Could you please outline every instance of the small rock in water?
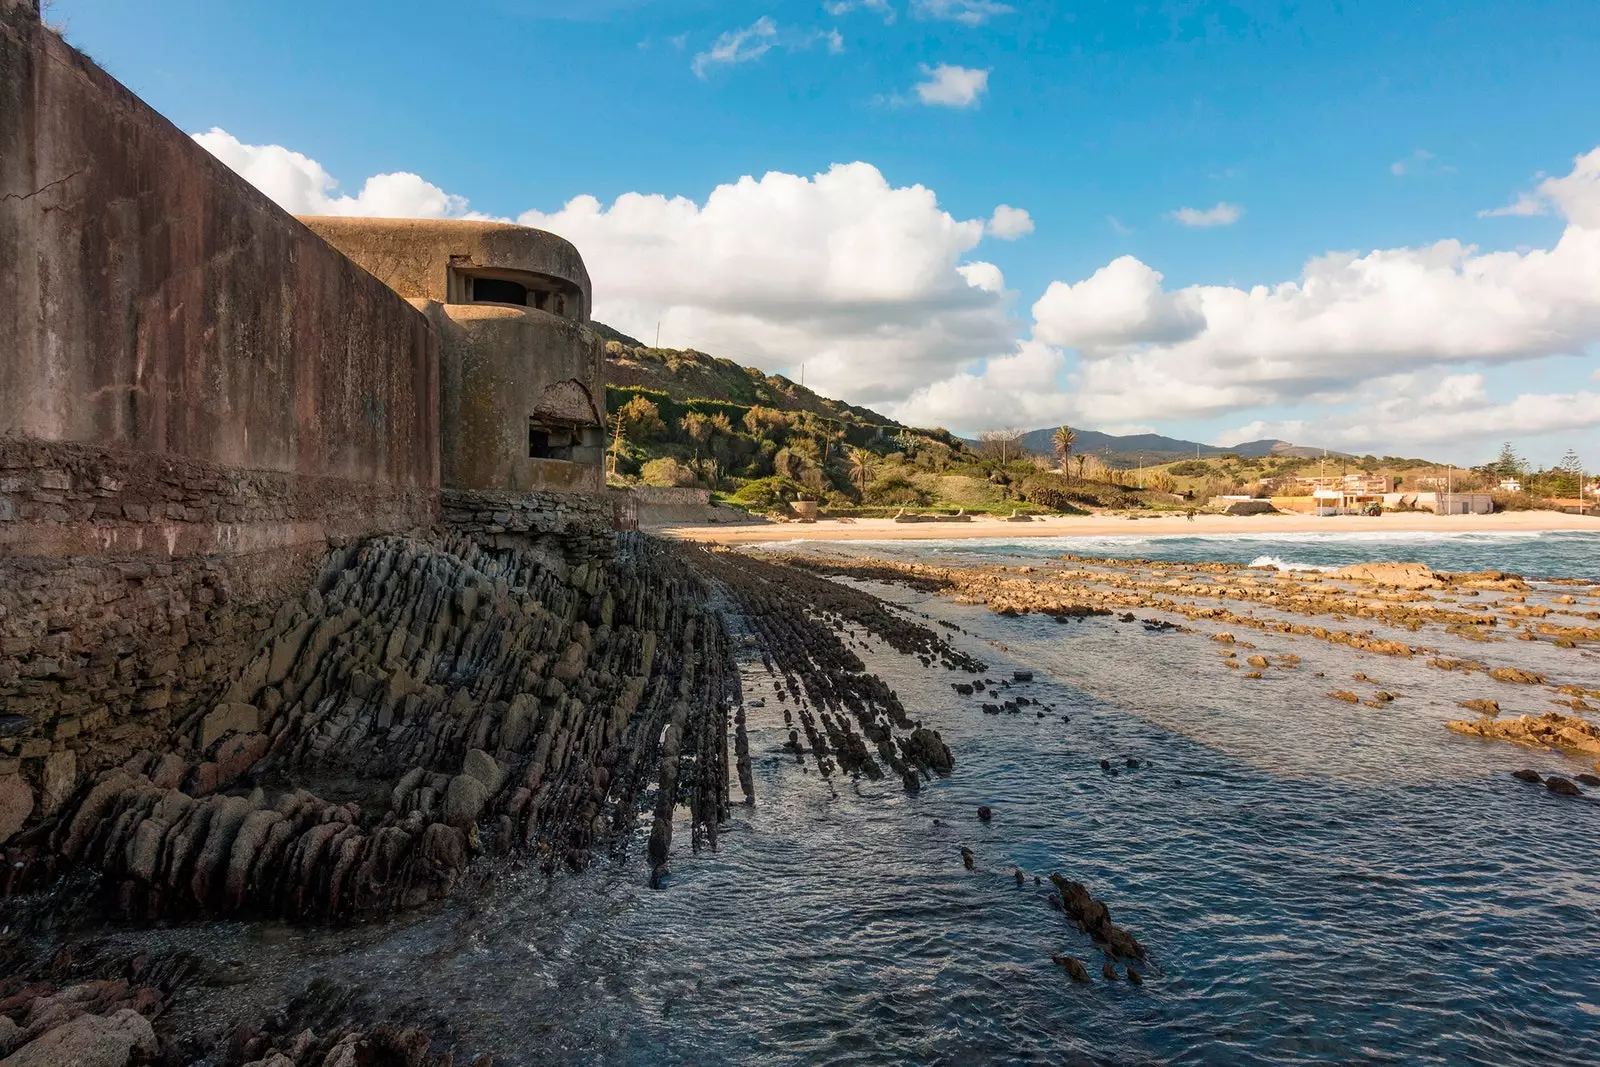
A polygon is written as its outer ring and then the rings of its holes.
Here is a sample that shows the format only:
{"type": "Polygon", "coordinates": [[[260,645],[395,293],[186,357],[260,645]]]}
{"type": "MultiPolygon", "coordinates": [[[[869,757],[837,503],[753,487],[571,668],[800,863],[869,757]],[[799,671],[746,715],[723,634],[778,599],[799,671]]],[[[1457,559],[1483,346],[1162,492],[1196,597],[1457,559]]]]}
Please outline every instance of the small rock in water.
{"type": "Polygon", "coordinates": [[[1105,979],[1110,981],[1114,981],[1118,979],[1118,974],[1114,966],[1110,961],[1106,961],[1103,965],[1102,970],[1102,974],[1105,979]]]}
{"type": "Polygon", "coordinates": [[[1135,985],[1142,985],[1142,977],[1140,973],[1130,968],[1127,973],[1128,981],[1135,985]]]}
{"type": "Polygon", "coordinates": [[[1141,766],[1141,762],[1138,758],[1132,757],[1127,757],[1124,764],[1129,768],[1136,769],[1141,766]]]}
{"type": "Polygon", "coordinates": [[[977,810],[978,817],[981,821],[988,822],[992,817],[992,811],[990,807],[986,806],[980,806],[977,810]]]}
{"type": "Polygon", "coordinates": [[[906,793],[916,793],[920,791],[921,784],[919,772],[913,768],[909,768],[904,772],[903,779],[903,787],[906,793]]]}
{"type": "Polygon", "coordinates": [[[963,846],[960,851],[963,863],[966,870],[971,871],[974,869],[974,854],[970,848],[963,846]]]}
{"type": "Polygon", "coordinates": [[[1034,677],[1032,670],[1022,670],[1020,669],[1013,672],[1013,679],[1018,682],[1032,682],[1034,677]]]}
{"type": "Polygon", "coordinates": [[[1553,775],[1545,779],[1544,784],[1550,792],[1563,796],[1579,796],[1583,793],[1574,782],[1561,776],[1553,775]]]}
{"type": "Polygon", "coordinates": [[[1078,982],[1091,982],[1092,980],[1086,968],[1082,962],[1074,957],[1058,954],[1052,957],[1053,962],[1065,968],[1072,979],[1078,982]]]}
{"type": "Polygon", "coordinates": [[[1110,760],[1103,758],[1100,761],[1100,766],[1103,771],[1110,771],[1111,767],[1110,760]]]}
{"type": "Polygon", "coordinates": [[[1511,772],[1513,777],[1525,782],[1533,784],[1537,784],[1542,781],[1541,776],[1535,771],[1531,769],[1523,769],[1511,772]]]}
{"type": "Polygon", "coordinates": [[[1591,787],[1600,787],[1600,777],[1593,774],[1585,773],[1581,773],[1575,776],[1578,782],[1591,787]]]}
{"type": "Polygon", "coordinates": [[[1016,884],[1020,889],[1025,883],[1025,877],[1020,868],[1014,869],[1014,877],[1016,884]]]}

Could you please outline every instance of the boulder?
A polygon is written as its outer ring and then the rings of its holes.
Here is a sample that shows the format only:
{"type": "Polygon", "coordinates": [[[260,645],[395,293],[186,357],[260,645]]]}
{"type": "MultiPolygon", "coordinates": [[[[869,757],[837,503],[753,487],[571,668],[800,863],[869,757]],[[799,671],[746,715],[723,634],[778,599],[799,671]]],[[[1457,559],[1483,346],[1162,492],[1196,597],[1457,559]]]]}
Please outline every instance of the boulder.
{"type": "Polygon", "coordinates": [[[32,813],[35,801],[32,790],[26,781],[18,773],[0,777],[0,843],[4,843],[22,827],[32,813]]]}
{"type": "Polygon", "coordinates": [[[40,802],[41,814],[47,818],[58,812],[71,796],[77,784],[77,757],[73,751],[64,749],[53,753],[45,759],[41,779],[40,802]]]}
{"type": "Polygon", "coordinates": [[[1553,775],[1546,778],[1544,784],[1550,792],[1563,796],[1580,796],[1582,792],[1575,783],[1568,779],[1557,775],[1553,775]]]}
{"type": "Polygon", "coordinates": [[[451,826],[464,830],[475,823],[489,797],[489,792],[484,783],[472,775],[463,773],[451,779],[445,793],[443,821],[451,826]]]}
{"type": "Polygon", "coordinates": [[[462,773],[470,776],[482,783],[490,795],[498,791],[504,780],[504,771],[494,757],[480,749],[472,749],[467,752],[463,762],[462,773]]]}
{"type": "Polygon", "coordinates": [[[1428,567],[1420,563],[1385,562],[1381,563],[1362,563],[1340,569],[1333,574],[1334,578],[1367,582],[1404,589],[1415,590],[1443,588],[1444,584],[1428,567]]]}
{"type": "Polygon", "coordinates": [[[240,703],[220,703],[202,720],[199,746],[202,751],[209,749],[216,741],[232,732],[254,732],[260,729],[260,711],[252,705],[240,703]]]}
{"type": "Polygon", "coordinates": [[[1065,968],[1070,977],[1075,981],[1088,983],[1092,980],[1084,964],[1077,958],[1058,953],[1051,958],[1054,963],[1065,968]]]}
{"type": "Polygon", "coordinates": [[[126,1067],[138,1054],[140,1063],[156,1054],[157,1048],[156,1038],[148,1021],[132,1009],[123,1009],[108,1017],[90,1014],[82,1015],[37,1037],[0,1063],[0,1067],[126,1067]]]}
{"type": "Polygon", "coordinates": [[[1531,769],[1520,769],[1511,773],[1513,777],[1521,781],[1532,784],[1538,784],[1542,782],[1541,776],[1535,771],[1531,769]]]}

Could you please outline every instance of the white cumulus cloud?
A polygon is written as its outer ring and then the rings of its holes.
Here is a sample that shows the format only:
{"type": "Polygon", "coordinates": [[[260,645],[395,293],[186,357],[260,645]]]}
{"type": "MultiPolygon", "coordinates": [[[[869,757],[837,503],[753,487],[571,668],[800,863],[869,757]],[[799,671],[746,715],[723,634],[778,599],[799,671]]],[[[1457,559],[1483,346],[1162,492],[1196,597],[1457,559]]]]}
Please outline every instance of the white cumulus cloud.
{"type": "Polygon", "coordinates": [[[913,87],[918,100],[925,105],[967,108],[976,106],[987,91],[990,71],[945,64],[932,67],[922,65],[924,80],[913,87]]]}
{"type": "Polygon", "coordinates": [[[1600,228],[1600,146],[1588,153],[1575,158],[1573,171],[1561,178],[1544,178],[1533,192],[1522,192],[1507,206],[1478,212],[1481,217],[1545,215],[1553,211],[1565,217],[1570,223],[1590,228],[1600,228]]]}
{"type": "Polygon", "coordinates": [[[1184,207],[1170,213],[1169,217],[1187,227],[1206,228],[1232,225],[1243,216],[1243,208],[1238,205],[1225,202],[1220,202],[1213,207],[1206,210],[1184,207]]]}
{"type": "Polygon", "coordinates": [[[1003,240],[1015,240],[1033,232],[1035,225],[1030,215],[1025,209],[1017,208],[1004,204],[997,206],[988,224],[988,234],[1003,240]]]}
{"type": "Polygon", "coordinates": [[[1086,348],[1181,340],[1190,337],[1204,327],[1204,318],[1189,296],[1162,291],[1163,275],[1132,256],[1122,256],[1079,283],[1053,282],[1032,309],[1035,319],[1034,336],[1045,343],[1086,348]]]}
{"type": "Polygon", "coordinates": [[[319,163],[301,154],[277,145],[248,145],[218,127],[193,135],[193,139],[290,213],[382,217],[454,218],[479,217],[469,211],[467,198],[450,194],[410,172],[396,172],[369,177],[357,195],[339,194],[338,184],[319,163]]]}
{"type": "Polygon", "coordinates": [[[963,262],[984,236],[985,220],[957,220],[939,208],[934,192],[922,186],[894,187],[869,163],[851,163],[808,177],[775,172],[719,186],[702,201],[629,193],[606,205],[591,197],[578,197],[554,213],[527,212],[518,221],[558,233],[577,244],[595,282],[596,317],[637,336],[651,336],[659,320],[664,343],[726,355],[773,370],[805,364],[807,384],[858,403],[890,403],[907,395],[916,385],[1011,346],[1015,324],[1008,314],[1002,273],[990,264],[963,262]]]}

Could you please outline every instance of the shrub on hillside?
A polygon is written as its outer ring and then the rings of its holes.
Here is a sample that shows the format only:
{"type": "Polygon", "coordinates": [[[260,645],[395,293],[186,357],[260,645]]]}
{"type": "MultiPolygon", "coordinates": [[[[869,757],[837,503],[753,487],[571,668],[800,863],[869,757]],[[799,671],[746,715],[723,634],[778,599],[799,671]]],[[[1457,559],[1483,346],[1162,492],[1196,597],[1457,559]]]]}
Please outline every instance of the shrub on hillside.
{"type": "Polygon", "coordinates": [[[1202,460],[1196,460],[1186,460],[1173,464],[1168,470],[1171,475],[1179,477],[1207,477],[1211,471],[1210,464],[1202,460]]]}
{"type": "Polygon", "coordinates": [[[746,507],[759,510],[771,510],[780,508],[787,502],[807,498],[812,495],[806,487],[793,479],[780,475],[776,475],[749,482],[740,488],[731,496],[735,502],[746,507]]]}
{"type": "Polygon", "coordinates": [[[685,487],[694,486],[697,482],[695,474],[689,467],[670,456],[648,461],[643,464],[640,474],[641,482],[646,486],[669,487],[685,487]]]}
{"type": "Polygon", "coordinates": [[[931,494],[917,485],[903,474],[896,472],[891,472],[881,476],[869,485],[863,497],[865,503],[879,505],[919,506],[929,504],[932,500],[931,494]]]}

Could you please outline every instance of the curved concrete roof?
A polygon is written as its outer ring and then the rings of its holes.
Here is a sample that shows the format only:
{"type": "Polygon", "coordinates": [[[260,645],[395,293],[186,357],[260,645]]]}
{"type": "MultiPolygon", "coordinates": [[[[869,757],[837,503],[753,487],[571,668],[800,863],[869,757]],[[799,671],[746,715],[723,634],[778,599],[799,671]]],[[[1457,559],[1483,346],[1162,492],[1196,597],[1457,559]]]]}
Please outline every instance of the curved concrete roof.
{"type": "Polygon", "coordinates": [[[592,292],[589,276],[578,250],[563,238],[541,230],[508,223],[467,220],[399,219],[331,216],[299,216],[300,222],[406,298],[422,297],[448,303],[448,268],[521,271],[536,273],[568,283],[583,292],[585,311],[591,304],[592,292]]]}

